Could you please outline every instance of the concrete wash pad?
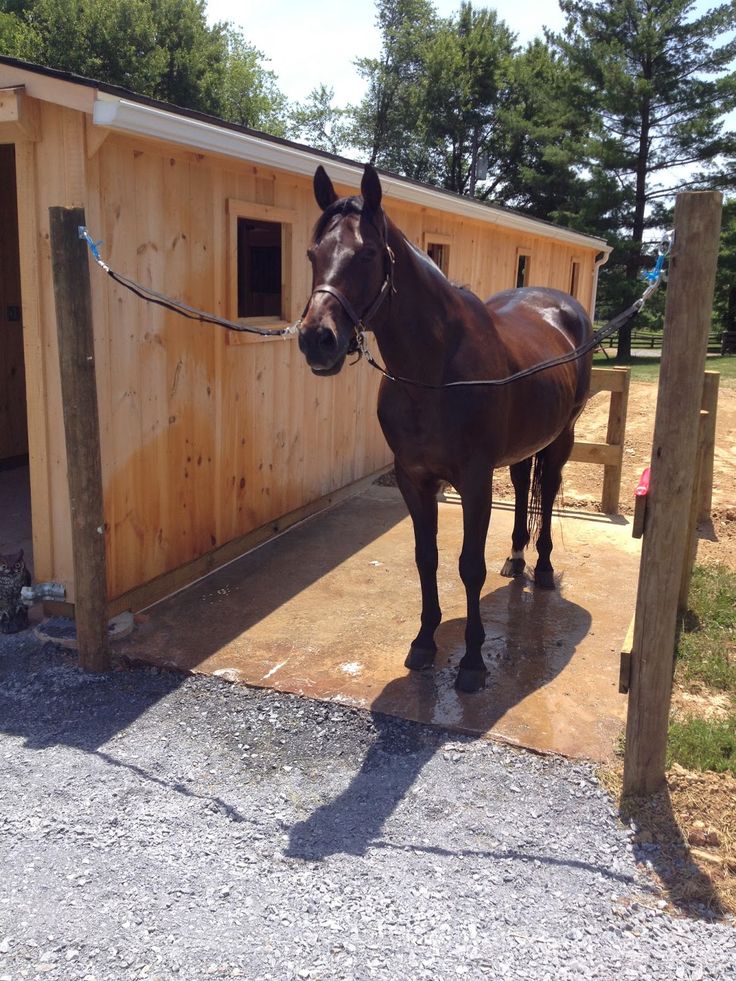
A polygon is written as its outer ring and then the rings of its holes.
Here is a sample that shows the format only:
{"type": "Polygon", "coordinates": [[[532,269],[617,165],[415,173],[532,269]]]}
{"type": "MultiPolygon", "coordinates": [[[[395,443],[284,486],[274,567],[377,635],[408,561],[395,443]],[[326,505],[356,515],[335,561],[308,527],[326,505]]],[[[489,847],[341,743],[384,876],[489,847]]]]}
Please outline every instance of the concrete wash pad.
{"type": "Polygon", "coordinates": [[[560,587],[553,591],[535,589],[530,579],[508,580],[498,574],[510,547],[513,510],[509,504],[494,506],[486,552],[488,575],[480,603],[486,635],[483,651],[489,674],[486,689],[474,695],[458,694],[453,686],[456,667],[464,652],[465,594],[457,569],[462,537],[462,511],[457,503],[440,503],[438,577],[443,621],[436,635],[438,649],[435,670],[411,674],[402,664],[419,623],[420,596],[411,522],[397,489],[373,485],[368,491],[318,515],[147,611],[133,635],[119,644],[120,653],[137,660],[325,700],[334,700],[382,713],[498,739],[538,751],[594,760],[611,758],[625,716],[626,698],[618,693],[619,654],[635,604],[640,548],[627,519],[575,511],[557,512],[553,520],[553,562],[560,587]]]}

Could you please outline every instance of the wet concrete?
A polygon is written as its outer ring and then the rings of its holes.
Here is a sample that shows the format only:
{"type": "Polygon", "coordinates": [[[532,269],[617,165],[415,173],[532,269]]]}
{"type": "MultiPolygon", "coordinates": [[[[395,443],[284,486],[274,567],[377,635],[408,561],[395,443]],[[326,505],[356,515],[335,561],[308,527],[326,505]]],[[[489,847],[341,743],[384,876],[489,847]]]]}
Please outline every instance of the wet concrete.
{"type": "Polygon", "coordinates": [[[438,578],[444,618],[436,636],[439,650],[434,671],[410,674],[402,664],[418,625],[420,599],[411,525],[397,490],[373,485],[370,490],[309,521],[146,612],[133,636],[118,647],[128,657],[321,699],[337,700],[376,711],[497,738],[536,750],[595,760],[611,758],[625,716],[625,698],[618,693],[619,653],[634,607],[640,550],[626,519],[570,511],[555,517],[553,560],[561,586],[555,591],[536,590],[528,580],[512,581],[497,575],[509,550],[513,514],[509,505],[495,506],[486,552],[489,571],[481,604],[486,633],[484,656],[490,673],[485,691],[461,696],[452,688],[456,667],[463,653],[465,594],[456,569],[463,524],[458,504],[440,503],[440,564],[438,578]]]}

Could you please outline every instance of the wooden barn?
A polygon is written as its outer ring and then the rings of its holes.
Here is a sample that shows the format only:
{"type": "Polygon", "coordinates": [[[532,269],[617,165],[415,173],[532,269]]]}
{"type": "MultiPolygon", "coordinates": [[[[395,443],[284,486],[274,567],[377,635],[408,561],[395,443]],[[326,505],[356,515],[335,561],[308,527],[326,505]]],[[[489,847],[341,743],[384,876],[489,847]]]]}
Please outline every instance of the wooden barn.
{"type": "MultiPolygon", "coordinates": [[[[11,507],[16,539],[31,539],[34,579],[64,583],[70,604],[75,600],[69,495],[49,233],[50,206],[84,207],[88,226],[112,268],[150,287],[227,318],[275,327],[296,320],[310,291],[310,269],[304,253],[317,212],[310,180],[321,162],[341,192],[356,193],[363,169],[358,164],[131,94],[125,90],[0,57],[0,505],[11,507]]],[[[263,339],[189,321],[135,298],[95,268],[91,268],[97,396],[99,405],[109,610],[140,609],[357,488],[391,462],[374,413],[379,374],[363,363],[326,380],[311,375],[294,339],[263,339]]],[[[610,251],[604,242],[400,178],[384,177],[385,206],[392,219],[451,276],[483,296],[520,284],[553,286],[571,292],[592,312],[599,268],[610,251]]],[[[0,552],[14,545],[5,533],[0,552]]]]}

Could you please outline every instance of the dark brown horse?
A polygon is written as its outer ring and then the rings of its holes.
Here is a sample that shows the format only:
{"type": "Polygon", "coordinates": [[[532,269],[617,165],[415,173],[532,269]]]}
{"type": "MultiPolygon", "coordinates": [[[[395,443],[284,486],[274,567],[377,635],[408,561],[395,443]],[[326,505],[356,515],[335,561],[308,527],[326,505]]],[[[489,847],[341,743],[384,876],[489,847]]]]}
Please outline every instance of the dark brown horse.
{"type": "Polygon", "coordinates": [[[411,670],[431,667],[436,653],[434,634],[442,618],[437,591],[437,493],[444,481],[454,486],[462,499],[464,536],[458,569],[467,593],[466,647],[455,686],[466,693],[483,687],[487,673],[480,650],[485,637],[480,614],[480,594],[486,575],[484,552],[491,511],[493,469],[509,465],[516,497],[512,552],[501,573],[511,577],[524,574],[524,550],[530,540],[530,489],[539,513],[538,558],[534,576],[537,587],[553,587],[551,514],[563,467],[572,450],[574,425],[588,397],[592,353],[502,386],[452,385],[460,381],[501,379],[545,360],[568,354],[591,337],[591,324],[583,308],[570,295],[548,288],[511,289],[496,295],[484,303],[468,290],[452,285],[428,257],[411,244],[382,211],[382,188],[376,171],[368,164],[361,183],[362,196],[339,199],[326,172],[319,166],[314,177],[315,197],[322,210],[308,252],[313,269],[313,291],[299,326],[299,344],[314,374],[333,375],[341,369],[349,352],[361,349],[363,328],[372,330],[388,372],[422,383],[382,379],[378,400],[378,417],[395,459],[397,481],[413,521],[422,597],[421,625],[405,663],[411,670]]]}

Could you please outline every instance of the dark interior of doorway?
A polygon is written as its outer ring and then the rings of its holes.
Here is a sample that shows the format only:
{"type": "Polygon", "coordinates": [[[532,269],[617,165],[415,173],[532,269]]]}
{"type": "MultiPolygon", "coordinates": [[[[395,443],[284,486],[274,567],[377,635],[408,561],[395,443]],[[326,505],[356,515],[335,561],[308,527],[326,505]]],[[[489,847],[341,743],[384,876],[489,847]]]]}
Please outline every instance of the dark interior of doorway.
{"type": "Polygon", "coordinates": [[[26,564],[32,569],[31,505],[28,456],[27,407],[24,360],[15,153],[14,146],[2,144],[0,148],[0,555],[14,554],[23,547],[26,564]]]}

